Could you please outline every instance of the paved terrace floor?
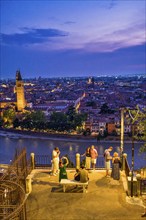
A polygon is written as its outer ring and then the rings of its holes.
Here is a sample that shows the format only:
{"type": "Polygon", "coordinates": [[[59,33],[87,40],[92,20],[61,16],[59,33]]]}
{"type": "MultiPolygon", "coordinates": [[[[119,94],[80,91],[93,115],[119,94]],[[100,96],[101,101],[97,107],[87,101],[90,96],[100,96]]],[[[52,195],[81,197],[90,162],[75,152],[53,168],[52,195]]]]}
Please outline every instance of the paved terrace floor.
{"type": "MultiPolygon", "coordinates": [[[[113,179],[109,177],[105,177],[105,171],[97,170],[89,174],[90,181],[89,182],[88,193],[82,193],[82,188],[77,188],[77,189],[73,186],[68,187],[65,193],[63,193],[62,188],[59,184],[58,180],[58,176],[52,176],[49,174],[49,170],[45,170],[35,174],[33,178],[32,193],[28,196],[27,203],[26,202],[28,220],[97,220],[137,220],[142,219],[141,214],[143,211],[142,202],[138,197],[130,198],[126,196],[124,184],[124,174],[121,173],[121,179],[118,181],[113,179]]],[[[75,170],[68,170],[68,178],[72,180],[75,173],[75,170]]]]}

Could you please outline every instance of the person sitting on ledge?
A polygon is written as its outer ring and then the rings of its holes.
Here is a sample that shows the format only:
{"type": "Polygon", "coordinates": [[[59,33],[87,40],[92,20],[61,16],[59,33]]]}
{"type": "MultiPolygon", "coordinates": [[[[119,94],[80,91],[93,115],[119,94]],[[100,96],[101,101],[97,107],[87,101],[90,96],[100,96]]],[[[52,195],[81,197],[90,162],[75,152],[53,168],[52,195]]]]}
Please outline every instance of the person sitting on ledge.
{"type": "Polygon", "coordinates": [[[80,171],[80,182],[84,183],[89,181],[88,172],[85,168],[85,167],[82,163],[80,171]]]}
{"type": "Polygon", "coordinates": [[[74,176],[74,180],[79,181],[80,181],[80,170],[78,169],[76,169],[76,172],[74,176]]]}

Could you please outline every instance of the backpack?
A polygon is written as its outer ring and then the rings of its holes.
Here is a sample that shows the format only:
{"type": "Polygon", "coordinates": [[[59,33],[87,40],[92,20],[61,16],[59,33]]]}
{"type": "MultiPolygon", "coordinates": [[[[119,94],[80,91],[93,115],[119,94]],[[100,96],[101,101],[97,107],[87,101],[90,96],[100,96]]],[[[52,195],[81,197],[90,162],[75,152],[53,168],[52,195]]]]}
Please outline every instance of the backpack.
{"type": "Polygon", "coordinates": [[[104,159],[107,155],[107,150],[105,150],[103,155],[104,159]]]}

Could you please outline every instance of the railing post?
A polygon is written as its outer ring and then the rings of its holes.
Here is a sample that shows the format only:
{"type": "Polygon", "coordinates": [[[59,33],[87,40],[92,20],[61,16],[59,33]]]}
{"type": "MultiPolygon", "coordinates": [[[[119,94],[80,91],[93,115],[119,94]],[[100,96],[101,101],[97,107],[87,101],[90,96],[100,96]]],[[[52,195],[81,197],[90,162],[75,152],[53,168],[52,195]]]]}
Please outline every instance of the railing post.
{"type": "Polygon", "coordinates": [[[76,155],[76,169],[80,169],[80,154],[78,152],[76,155]]]}
{"type": "Polygon", "coordinates": [[[35,154],[33,153],[31,153],[31,161],[32,169],[35,169],[35,154]]]}
{"type": "Polygon", "coordinates": [[[126,162],[125,163],[127,156],[127,154],[125,153],[123,154],[122,163],[122,170],[126,171],[125,170],[125,166],[126,162]]]}
{"type": "Polygon", "coordinates": [[[141,188],[140,190],[141,186],[141,175],[139,174],[136,175],[137,181],[137,195],[140,196],[141,192],[141,188]]]}
{"type": "Polygon", "coordinates": [[[29,174],[26,179],[26,192],[27,194],[31,193],[32,190],[31,177],[29,174]]]}
{"type": "Polygon", "coordinates": [[[146,178],[146,167],[144,168],[143,169],[143,178],[146,178]]]}

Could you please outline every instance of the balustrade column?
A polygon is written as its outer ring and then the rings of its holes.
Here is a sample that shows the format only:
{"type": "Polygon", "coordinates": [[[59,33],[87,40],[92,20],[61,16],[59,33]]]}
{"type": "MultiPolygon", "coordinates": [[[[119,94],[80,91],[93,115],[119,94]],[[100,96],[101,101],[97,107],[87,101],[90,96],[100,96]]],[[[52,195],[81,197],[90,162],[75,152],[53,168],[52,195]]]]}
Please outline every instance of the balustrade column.
{"type": "Polygon", "coordinates": [[[31,153],[31,161],[32,169],[35,169],[35,154],[33,153],[31,153]]]}
{"type": "Polygon", "coordinates": [[[26,192],[27,194],[31,193],[32,189],[31,179],[31,175],[28,175],[26,179],[26,192]]]}
{"type": "Polygon", "coordinates": [[[78,152],[76,155],[76,169],[80,169],[80,154],[78,152]]]}
{"type": "Polygon", "coordinates": [[[141,175],[139,174],[136,175],[137,181],[137,195],[140,196],[141,192],[141,188],[140,190],[141,186],[141,175]]]}

